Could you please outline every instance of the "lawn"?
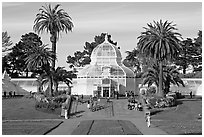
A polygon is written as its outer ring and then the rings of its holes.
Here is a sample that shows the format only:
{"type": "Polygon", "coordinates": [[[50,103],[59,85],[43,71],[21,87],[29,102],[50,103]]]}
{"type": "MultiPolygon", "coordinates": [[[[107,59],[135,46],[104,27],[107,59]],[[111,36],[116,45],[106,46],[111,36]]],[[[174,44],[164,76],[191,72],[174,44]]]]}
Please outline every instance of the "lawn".
{"type": "Polygon", "coordinates": [[[23,97],[21,98],[3,99],[2,100],[2,120],[18,120],[35,119],[59,119],[58,115],[60,114],[60,108],[55,110],[55,111],[51,113],[47,113],[40,111],[36,110],[35,107],[35,100],[32,98],[27,98],[23,97]]]}
{"type": "Polygon", "coordinates": [[[199,117],[198,114],[202,114],[202,100],[182,100],[184,101],[180,101],[180,103],[177,107],[157,113],[157,114],[152,116],[152,123],[156,126],[162,129],[168,133],[169,134],[177,135],[181,134],[186,135],[197,134],[201,135],[202,133],[202,120],[197,118],[199,117]]]}
{"type": "Polygon", "coordinates": [[[42,135],[46,134],[50,131],[55,128],[63,122],[61,121],[6,121],[2,123],[2,134],[5,135],[42,135]]]}
{"type": "Polygon", "coordinates": [[[58,116],[60,112],[60,108],[53,112],[52,113],[39,111],[35,109],[35,100],[32,98],[28,98],[22,97],[20,98],[2,99],[2,134],[5,135],[41,135],[45,134],[62,123],[63,119],[58,116]],[[54,119],[59,119],[57,120],[52,120],[54,119]]]}

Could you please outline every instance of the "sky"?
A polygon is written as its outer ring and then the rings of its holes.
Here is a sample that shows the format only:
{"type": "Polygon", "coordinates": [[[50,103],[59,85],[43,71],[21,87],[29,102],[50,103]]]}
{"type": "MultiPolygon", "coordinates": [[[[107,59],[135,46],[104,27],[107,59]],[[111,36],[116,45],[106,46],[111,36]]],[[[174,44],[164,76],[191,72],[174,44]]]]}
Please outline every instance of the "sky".
{"type": "MultiPolygon", "coordinates": [[[[56,66],[63,66],[67,68],[68,64],[66,63],[66,59],[68,55],[73,55],[76,50],[82,51],[85,44],[85,42],[93,42],[94,37],[104,32],[110,34],[113,41],[117,41],[118,45],[122,54],[123,60],[126,56],[125,51],[129,50],[130,51],[134,49],[138,41],[137,37],[144,31],[143,27],[147,27],[147,23],[151,23],[154,21],[152,20],[159,21],[161,18],[163,21],[167,20],[177,25],[178,31],[184,39],[188,38],[196,38],[199,30],[202,30],[202,2],[163,2],[158,2],[102,2],[58,2],[61,4],[61,8],[65,10],[71,17],[74,24],[73,31],[67,33],[62,32],[59,40],[57,43],[57,61],[56,66]]],[[[41,7],[48,2],[2,2],[2,31],[7,31],[10,36],[14,44],[20,41],[22,35],[33,31],[34,20],[41,7]]],[[[49,33],[44,32],[44,33],[38,35],[41,37],[44,44],[49,44],[49,47],[51,47],[50,37],[49,33]]],[[[58,3],[52,2],[50,4],[54,5],[58,3]]]]}

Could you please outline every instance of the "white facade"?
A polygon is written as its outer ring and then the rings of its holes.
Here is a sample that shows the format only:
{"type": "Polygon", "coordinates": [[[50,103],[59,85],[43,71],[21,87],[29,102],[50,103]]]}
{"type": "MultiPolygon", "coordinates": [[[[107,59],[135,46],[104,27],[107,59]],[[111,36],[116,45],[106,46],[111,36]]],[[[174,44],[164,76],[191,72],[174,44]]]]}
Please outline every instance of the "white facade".
{"type": "Polygon", "coordinates": [[[91,61],[90,65],[85,66],[83,69],[79,71],[74,85],[73,83],[72,93],[74,94],[93,95],[96,93],[101,96],[106,97],[108,96],[111,97],[117,92],[120,94],[125,94],[125,91],[130,91],[135,92],[135,80],[133,71],[122,64],[122,57],[120,52],[118,48],[114,45],[108,42],[106,34],[105,40],[102,44],[98,45],[93,51],[91,55],[91,61]]]}

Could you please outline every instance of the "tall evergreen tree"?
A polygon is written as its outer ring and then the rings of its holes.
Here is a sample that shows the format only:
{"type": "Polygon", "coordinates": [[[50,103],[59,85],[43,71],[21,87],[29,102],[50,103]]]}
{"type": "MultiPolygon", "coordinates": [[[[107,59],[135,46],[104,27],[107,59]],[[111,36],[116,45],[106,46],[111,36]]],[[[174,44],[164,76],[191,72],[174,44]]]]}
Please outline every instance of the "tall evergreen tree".
{"type": "Polygon", "coordinates": [[[12,77],[17,77],[25,72],[26,72],[26,77],[28,77],[28,70],[25,64],[25,62],[24,60],[27,56],[27,52],[29,52],[33,47],[37,47],[42,45],[42,43],[41,38],[36,34],[31,32],[26,34],[25,34],[21,36],[21,40],[12,47],[11,51],[8,55],[8,62],[11,66],[11,72],[10,72],[12,77]]]}
{"type": "Polygon", "coordinates": [[[194,41],[190,38],[186,38],[188,39],[182,41],[182,49],[179,55],[174,61],[175,64],[181,67],[179,68],[183,70],[183,74],[186,74],[186,70],[191,64],[193,67],[194,71],[201,71],[202,69],[202,33],[203,32],[199,31],[198,36],[194,41]]]}
{"type": "Polygon", "coordinates": [[[5,56],[7,52],[11,50],[12,47],[11,47],[13,43],[11,40],[10,36],[8,35],[7,31],[3,32],[2,33],[2,52],[3,54],[1,55],[5,56]]]}

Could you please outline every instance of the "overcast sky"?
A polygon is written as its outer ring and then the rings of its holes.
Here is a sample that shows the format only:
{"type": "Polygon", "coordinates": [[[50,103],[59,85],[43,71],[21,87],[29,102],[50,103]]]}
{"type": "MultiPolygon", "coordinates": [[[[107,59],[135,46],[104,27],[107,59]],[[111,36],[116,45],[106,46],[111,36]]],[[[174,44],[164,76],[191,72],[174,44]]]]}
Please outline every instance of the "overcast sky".
{"type": "MultiPolygon", "coordinates": [[[[195,3],[187,2],[177,3],[179,2],[172,3],[144,2],[146,3],[133,2],[129,3],[121,2],[92,3],[88,2],[83,3],[79,2],[75,3],[67,2],[60,2],[61,6],[72,18],[74,25],[73,32],[69,32],[68,34],[62,33],[60,39],[57,44],[57,53],[58,61],[57,66],[63,66],[67,67],[66,60],[67,55],[73,55],[74,52],[78,50],[82,51],[85,41],[92,42],[95,35],[99,35],[103,32],[107,32],[112,36],[112,40],[118,42],[118,44],[121,48],[122,57],[125,58],[126,54],[125,51],[129,50],[133,50],[136,46],[137,38],[147,25],[147,23],[153,22],[153,20],[157,21],[161,19],[164,20],[173,21],[173,23],[177,24],[178,32],[182,34],[183,38],[187,38],[188,37],[193,38],[197,37],[198,30],[202,30],[202,3],[200,2],[195,3]]],[[[42,5],[45,5],[45,2],[31,3],[32,2],[24,3],[22,2],[18,3],[8,2],[10,3],[2,2],[2,31],[7,31],[10,36],[13,43],[17,43],[20,39],[22,35],[33,31],[33,26],[35,17],[42,5]]],[[[40,35],[44,44],[48,44],[51,46],[49,39],[50,35],[45,33],[40,35]]],[[[53,6],[57,3],[52,3],[53,6]]]]}

